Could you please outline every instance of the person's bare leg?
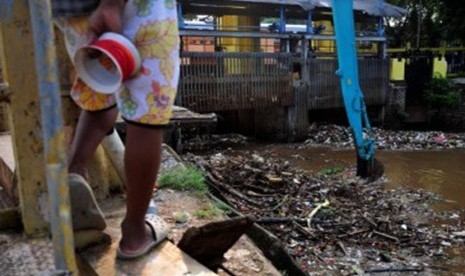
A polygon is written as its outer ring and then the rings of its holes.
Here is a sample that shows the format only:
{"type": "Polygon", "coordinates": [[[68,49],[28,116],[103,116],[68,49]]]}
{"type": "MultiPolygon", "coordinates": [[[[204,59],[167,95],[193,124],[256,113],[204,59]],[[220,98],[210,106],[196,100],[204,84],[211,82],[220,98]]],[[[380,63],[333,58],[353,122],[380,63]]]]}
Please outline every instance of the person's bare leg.
{"type": "Polygon", "coordinates": [[[94,229],[103,230],[106,226],[103,214],[100,209],[93,195],[91,188],[85,180],[89,163],[93,156],[95,151],[102,140],[113,126],[117,115],[117,108],[111,108],[111,109],[94,112],[82,111],[79,120],[70,150],[69,161],[69,173],[68,182],[70,189],[70,199],[73,222],[73,230],[78,231],[86,229],[94,229]]]}
{"type": "Polygon", "coordinates": [[[126,216],[122,224],[122,238],[120,244],[121,251],[128,253],[136,251],[152,240],[151,231],[145,222],[145,217],[152,195],[161,160],[161,148],[163,137],[163,131],[160,129],[155,129],[127,124],[126,148],[125,157],[125,169],[127,181],[127,211],[126,216]]]}
{"type": "Polygon", "coordinates": [[[117,117],[118,111],[116,107],[107,110],[92,112],[83,110],[81,113],[74,137],[71,145],[69,159],[69,172],[78,174],[87,179],[87,167],[93,156],[98,146],[114,125],[117,117]]]}

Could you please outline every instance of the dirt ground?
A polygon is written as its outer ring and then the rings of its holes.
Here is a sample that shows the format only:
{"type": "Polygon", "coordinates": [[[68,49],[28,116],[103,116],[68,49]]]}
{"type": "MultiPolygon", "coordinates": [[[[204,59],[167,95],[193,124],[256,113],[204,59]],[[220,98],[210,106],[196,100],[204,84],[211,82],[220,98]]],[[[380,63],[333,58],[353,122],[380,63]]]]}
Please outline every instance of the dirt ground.
{"type": "MultiPolygon", "coordinates": [[[[154,199],[162,216],[173,225],[173,230],[169,238],[176,243],[181,239],[184,232],[190,227],[198,227],[216,221],[227,219],[226,215],[222,214],[215,217],[208,217],[200,219],[194,215],[196,211],[212,205],[211,200],[205,196],[200,197],[188,192],[181,192],[168,189],[162,189],[154,192],[154,199]],[[172,213],[185,211],[189,216],[189,222],[182,227],[177,227],[172,213]]],[[[260,250],[255,247],[250,239],[243,235],[229,251],[224,256],[227,261],[224,263],[224,267],[236,275],[281,275],[267,259],[263,255],[260,250]]],[[[172,169],[178,166],[182,166],[181,158],[171,149],[165,145],[162,156],[161,171],[172,169]]],[[[223,271],[219,271],[219,275],[229,275],[223,271]]]]}
{"type": "MultiPolygon", "coordinates": [[[[228,219],[223,215],[200,219],[193,215],[196,211],[212,204],[208,198],[200,198],[194,195],[187,193],[170,190],[161,190],[156,193],[155,199],[162,215],[166,220],[175,225],[175,222],[172,216],[173,212],[184,211],[188,213],[190,217],[188,224],[182,227],[175,227],[169,237],[176,243],[181,239],[183,234],[189,227],[196,226],[201,226],[210,222],[228,219]]],[[[251,240],[244,235],[240,239],[225,255],[226,261],[224,266],[236,275],[281,275],[253,244],[251,240]]],[[[229,275],[224,272],[219,271],[219,275],[229,275]]]]}

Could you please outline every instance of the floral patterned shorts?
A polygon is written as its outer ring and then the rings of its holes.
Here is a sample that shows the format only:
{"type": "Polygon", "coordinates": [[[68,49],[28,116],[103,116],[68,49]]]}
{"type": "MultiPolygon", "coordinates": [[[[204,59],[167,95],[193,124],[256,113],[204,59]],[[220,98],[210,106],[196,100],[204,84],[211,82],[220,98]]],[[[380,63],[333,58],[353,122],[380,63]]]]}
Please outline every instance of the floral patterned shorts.
{"type": "MultiPolygon", "coordinates": [[[[163,126],[169,123],[176,94],[179,77],[179,41],[176,6],[176,0],[129,0],[126,4],[123,20],[123,34],[133,42],[140,52],[142,59],[142,66],[140,72],[130,80],[125,81],[123,89],[112,95],[98,93],[90,88],[79,79],[75,81],[71,93],[73,99],[83,110],[94,111],[104,110],[114,106],[118,106],[122,116],[127,122],[132,123],[155,126],[163,126]]],[[[68,53],[72,58],[78,49],[87,43],[88,17],[81,17],[62,20],[58,22],[65,35],[66,45],[68,53]]]]}

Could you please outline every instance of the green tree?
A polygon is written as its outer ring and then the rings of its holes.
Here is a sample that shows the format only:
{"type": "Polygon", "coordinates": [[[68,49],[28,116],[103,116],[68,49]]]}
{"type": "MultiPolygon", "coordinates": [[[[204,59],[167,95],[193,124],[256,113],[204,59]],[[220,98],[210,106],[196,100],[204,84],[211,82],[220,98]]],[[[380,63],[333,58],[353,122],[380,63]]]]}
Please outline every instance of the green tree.
{"type": "Polygon", "coordinates": [[[403,46],[407,43],[409,43],[414,47],[418,46],[423,47],[430,47],[439,46],[441,42],[445,39],[443,16],[444,7],[443,6],[443,1],[431,0],[389,0],[390,3],[397,6],[403,7],[407,9],[407,15],[404,17],[399,19],[391,18],[386,18],[386,31],[389,41],[389,47],[399,47],[403,46]]]}
{"type": "Polygon", "coordinates": [[[442,0],[443,3],[441,13],[441,19],[442,23],[445,27],[445,36],[450,44],[458,44],[460,43],[465,44],[465,38],[464,34],[465,30],[465,8],[463,0],[442,0]]]}
{"type": "Polygon", "coordinates": [[[465,37],[463,34],[465,31],[465,6],[462,0],[387,0],[391,4],[406,8],[408,12],[404,18],[398,19],[386,18],[386,30],[389,40],[390,47],[399,47],[404,45],[409,42],[414,48],[419,41],[420,47],[434,47],[439,46],[443,40],[450,45],[460,45],[465,43],[465,37]]]}

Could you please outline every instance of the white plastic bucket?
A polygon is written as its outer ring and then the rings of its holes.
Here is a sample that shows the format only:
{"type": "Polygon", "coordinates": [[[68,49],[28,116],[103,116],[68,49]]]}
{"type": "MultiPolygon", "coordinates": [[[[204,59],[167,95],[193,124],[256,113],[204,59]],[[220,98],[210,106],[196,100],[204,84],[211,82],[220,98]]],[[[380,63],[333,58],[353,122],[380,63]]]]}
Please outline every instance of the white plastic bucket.
{"type": "Polygon", "coordinates": [[[122,85],[125,80],[129,79],[137,73],[141,66],[141,58],[139,52],[129,39],[119,34],[109,32],[103,34],[100,38],[90,45],[84,46],[77,51],[74,57],[74,62],[76,69],[78,75],[84,83],[97,92],[105,94],[111,94],[120,90],[122,85]]]}

